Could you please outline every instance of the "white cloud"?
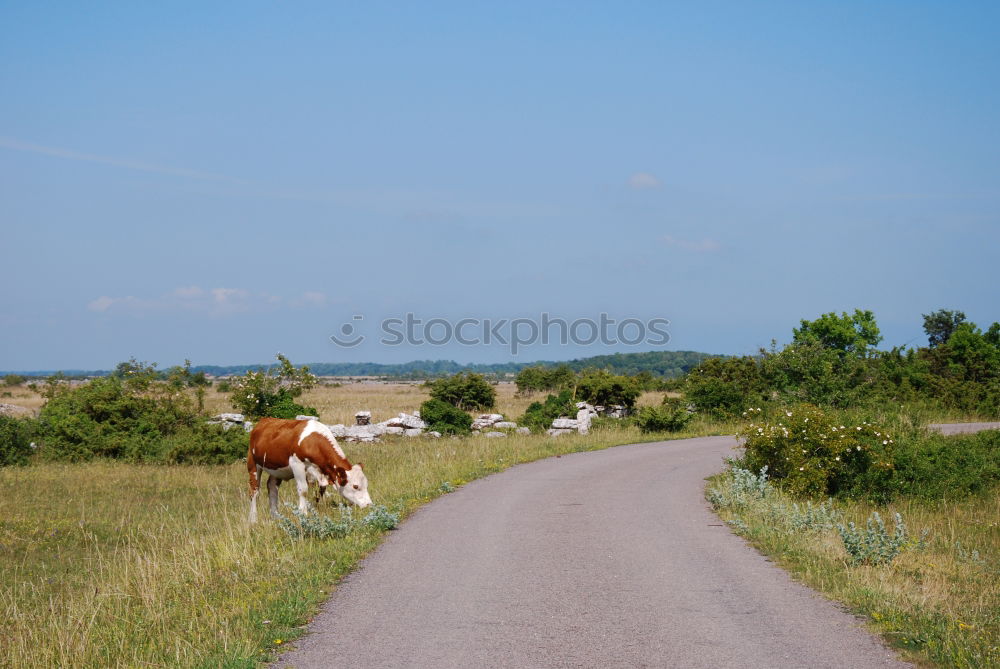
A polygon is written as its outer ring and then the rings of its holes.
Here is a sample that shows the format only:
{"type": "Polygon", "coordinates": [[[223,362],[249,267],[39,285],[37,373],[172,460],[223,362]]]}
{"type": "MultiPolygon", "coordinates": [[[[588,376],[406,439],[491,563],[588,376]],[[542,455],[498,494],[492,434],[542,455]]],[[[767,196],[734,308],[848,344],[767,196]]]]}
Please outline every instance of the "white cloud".
{"type": "Polygon", "coordinates": [[[83,162],[97,163],[127,169],[214,182],[227,182],[233,184],[244,183],[229,176],[159,165],[115,157],[84,153],[61,148],[39,145],[7,137],[0,137],[0,147],[12,150],[83,162]]]}
{"type": "Polygon", "coordinates": [[[669,245],[686,250],[691,251],[704,253],[718,251],[722,246],[715,240],[707,238],[699,241],[681,239],[668,235],[664,235],[660,239],[669,245]]]}
{"type": "Polygon", "coordinates": [[[633,190],[640,190],[657,189],[662,187],[662,183],[654,174],[643,172],[638,172],[633,174],[629,177],[628,184],[633,190]]]}
{"type": "Polygon", "coordinates": [[[316,291],[307,291],[301,295],[301,301],[308,305],[321,306],[326,303],[326,296],[324,293],[316,291]]]}
{"type": "Polygon", "coordinates": [[[199,286],[191,285],[192,286],[180,287],[174,290],[172,294],[177,297],[182,298],[197,298],[204,295],[204,291],[199,286]]]}
{"type": "Polygon", "coordinates": [[[225,316],[248,311],[270,311],[286,308],[319,308],[331,303],[326,293],[315,291],[306,291],[293,298],[286,298],[266,292],[255,293],[241,288],[221,287],[203,289],[196,285],[179,287],[158,297],[140,298],[133,296],[118,297],[103,295],[87,303],[87,310],[100,313],[125,313],[182,311],[202,313],[211,316],[225,316]]]}
{"type": "Polygon", "coordinates": [[[102,296],[88,303],[87,308],[92,311],[101,312],[107,311],[115,302],[115,299],[107,296],[102,296]]]}
{"type": "Polygon", "coordinates": [[[210,291],[215,303],[221,305],[231,305],[248,297],[247,291],[241,289],[227,288],[214,288],[210,291]]]}

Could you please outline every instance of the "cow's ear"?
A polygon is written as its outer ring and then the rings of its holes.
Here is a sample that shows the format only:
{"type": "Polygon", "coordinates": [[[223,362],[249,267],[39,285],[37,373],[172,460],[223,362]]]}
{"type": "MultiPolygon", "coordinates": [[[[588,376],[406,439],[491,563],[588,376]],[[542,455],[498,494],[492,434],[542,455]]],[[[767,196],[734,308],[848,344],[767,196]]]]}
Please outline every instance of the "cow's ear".
{"type": "Polygon", "coordinates": [[[335,471],[338,484],[342,487],[346,486],[348,482],[347,473],[344,469],[339,467],[335,467],[335,471]]]}

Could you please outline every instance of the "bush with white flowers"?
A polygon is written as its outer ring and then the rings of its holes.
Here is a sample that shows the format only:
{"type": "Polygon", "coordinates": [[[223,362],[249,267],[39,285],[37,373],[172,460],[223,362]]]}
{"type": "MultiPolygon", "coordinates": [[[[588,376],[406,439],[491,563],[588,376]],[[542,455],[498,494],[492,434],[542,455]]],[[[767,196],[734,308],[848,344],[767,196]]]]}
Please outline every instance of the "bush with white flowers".
{"type": "Polygon", "coordinates": [[[795,495],[825,497],[849,490],[860,477],[892,475],[894,440],[884,430],[868,422],[857,424],[842,424],[837,414],[829,414],[815,406],[802,404],[777,412],[775,417],[766,417],[761,409],[751,409],[743,414],[748,422],[739,435],[745,440],[744,468],[755,471],[767,465],[770,477],[784,489],[795,495]]]}

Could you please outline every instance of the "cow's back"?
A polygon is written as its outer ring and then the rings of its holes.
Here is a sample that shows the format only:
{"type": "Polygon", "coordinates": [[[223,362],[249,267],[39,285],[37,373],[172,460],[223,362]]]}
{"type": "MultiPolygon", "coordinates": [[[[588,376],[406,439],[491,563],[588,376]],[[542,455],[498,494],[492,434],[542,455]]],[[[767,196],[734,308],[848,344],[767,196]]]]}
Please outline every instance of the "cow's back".
{"type": "Polygon", "coordinates": [[[295,452],[300,434],[308,421],[304,420],[288,420],[268,417],[261,419],[251,431],[248,458],[259,465],[283,467],[287,465],[290,457],[295,452]]]}

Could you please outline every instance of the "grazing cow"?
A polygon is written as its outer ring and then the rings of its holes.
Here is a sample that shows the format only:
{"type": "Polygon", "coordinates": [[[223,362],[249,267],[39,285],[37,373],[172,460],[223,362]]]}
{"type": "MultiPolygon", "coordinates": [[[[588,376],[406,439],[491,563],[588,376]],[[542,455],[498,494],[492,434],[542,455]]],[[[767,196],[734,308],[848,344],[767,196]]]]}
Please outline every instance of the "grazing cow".
{"type": "MultiPolygon", "coordinates": [[[[250,510],[249,521],[253,523],[257,521],[256,501],[259,490],[261,471],[269,473],[268,486],[271,515],[278,515],[277,487],[282,481],[295,478],[299,499],[299,509],[306,513],[309,507],[304,495],[308,490],[307,471],[313,467],[332,485],[348,501],[362,508],[372,504],[367,487],[367,480],[360,462],[352,466],[338,445],[335,438],[327,426],[315,420],[289,420],[265,418],[259,421],[251,433],[247,462],[249,476],[250,510]]],[[[323,479],[316,475],[317,480],[322,487],[323,479]]]]}

